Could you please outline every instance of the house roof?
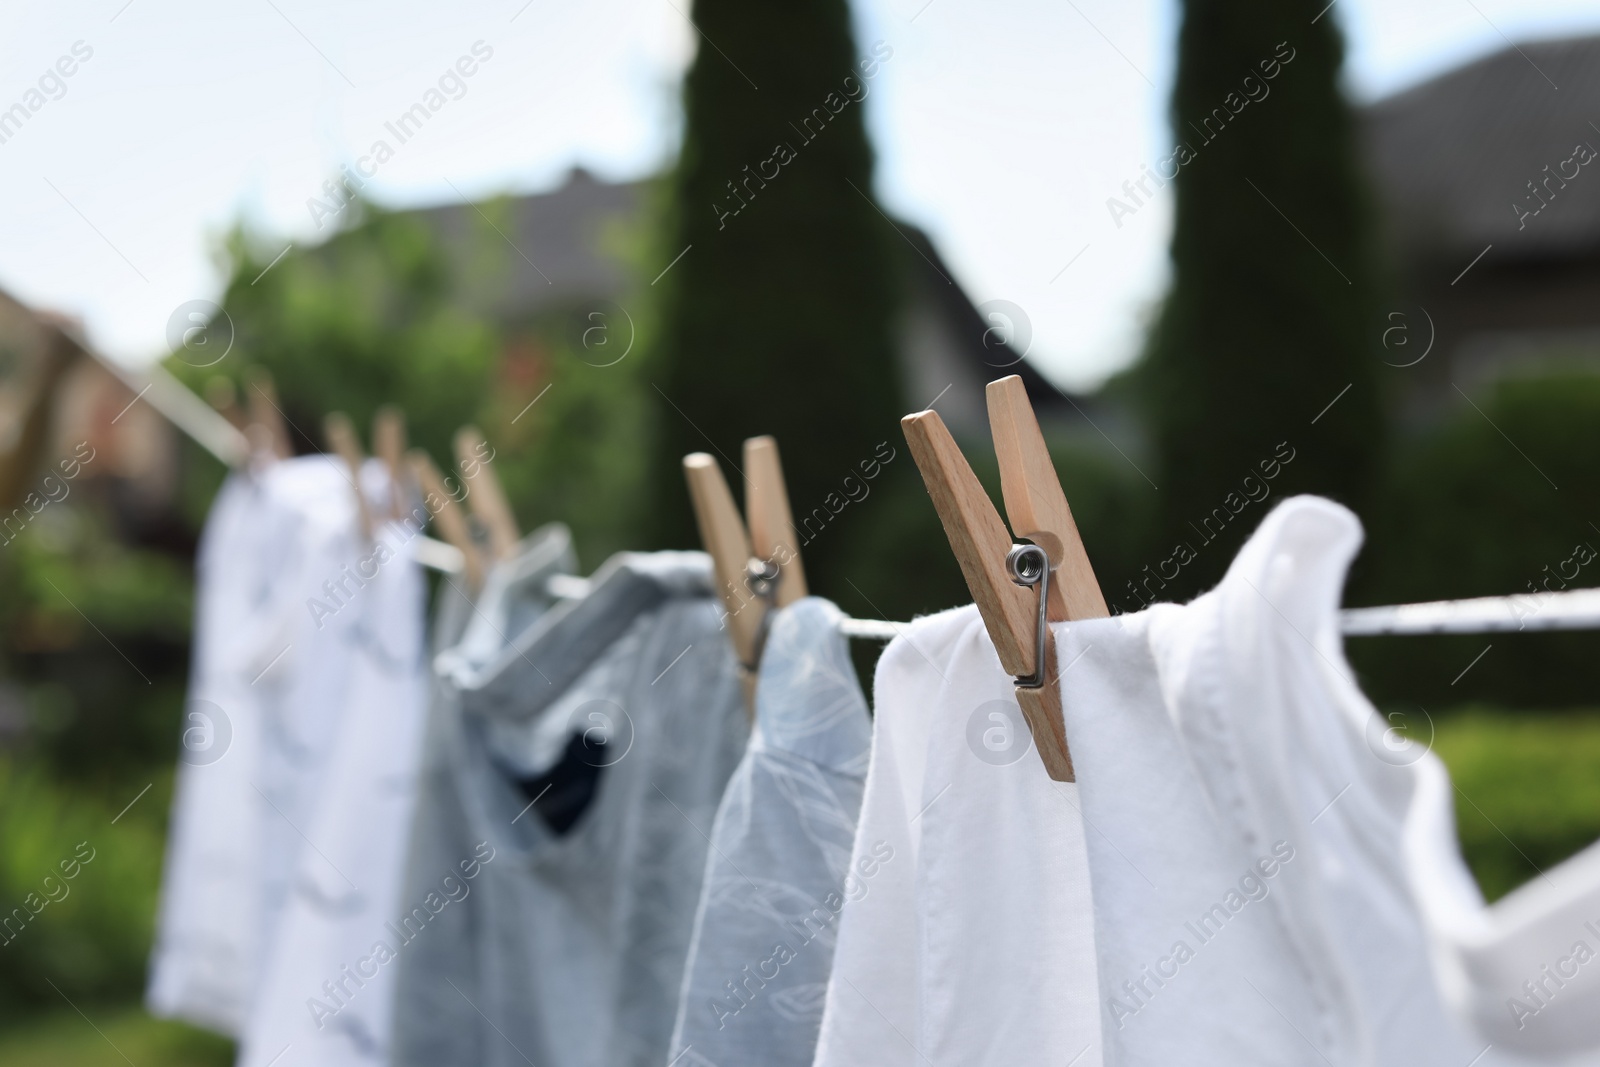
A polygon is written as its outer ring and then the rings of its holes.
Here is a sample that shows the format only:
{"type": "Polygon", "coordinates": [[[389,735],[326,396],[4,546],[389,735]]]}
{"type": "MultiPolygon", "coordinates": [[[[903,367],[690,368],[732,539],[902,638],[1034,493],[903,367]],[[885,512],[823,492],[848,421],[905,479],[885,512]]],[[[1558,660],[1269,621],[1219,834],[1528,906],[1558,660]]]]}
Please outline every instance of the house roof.
{"type": "Polygon", "coordinates": [[[1390,238],[1403,261],[1413,264],[1475,255],[1493,243],[1500,262],[1579,258],[1600,255],[1600,157],[1587,165],[1567,164],[1579,142],[1600,150],[1600,35],[1517,44],[1366,107],[1362,133],[1370,172],[1390,238]],[[1547,202],[1535,199],[1528,183],[1547,181],[1547,202]],[[1549,176],[1563,169],[1570,177],[1576,165],[1578,174],[1565,182],[1549,176]],[[1521,219],[1513,204],[1530,213],[1521,219]]]}
{"type": "MultiPolygon", "coordinates": [[[[613,183],[601,181],[582,168],[573,168],[562,185],[546,193],[509,198],[491,211],[492,223],[506,244],[498,272],[480,278],[472,274],[473,233],[485,230],[486,218],[474,205],[454,204],[416,211],[439,233],[474,282],[464,295],[481,311],[507,323],[584,299],[620,299],[633,283],[619,245],[648,207],[648,181],[613,183]]],[[[1007,374],[1021,374],[1031,399],[1041,411],[1067,407],[1063,395],[1015,351],[997,343],[996,322],[984,317],[953,278],[928,236],[915,227],[898,221],[895,225],[908,244],[895,240],[892,245],[903,252],[916,293],[937,321],[950,350],[950,367],[933,352],[906,352],[907,359],[927,359],[940,364],[935,370],[953,375],[945,380],[968,394],[966,407],[982,412],[982,384],[1007,374]]]]}
{"type": "Polygon", "coordinates": [[[599,297],[613,298],[627,290],[630,281],[623,258],[613,246],[625,226],[634,222],[645,205],[646,182],[609,183],[597,179],[584,169],[574,167],[560,187],[546,193],[508,197],[492,206],[487,214],[477,205],[457,203],[417,210],[416,214],[427,221],[461,259],[460,266],[474,282],[463,295],[481,311],[505,322],[574,300],[599,297]],[[484,276],[472,269],[473,234],[484,232],[492,225],[504,242],[496,269],[484,276]]]}

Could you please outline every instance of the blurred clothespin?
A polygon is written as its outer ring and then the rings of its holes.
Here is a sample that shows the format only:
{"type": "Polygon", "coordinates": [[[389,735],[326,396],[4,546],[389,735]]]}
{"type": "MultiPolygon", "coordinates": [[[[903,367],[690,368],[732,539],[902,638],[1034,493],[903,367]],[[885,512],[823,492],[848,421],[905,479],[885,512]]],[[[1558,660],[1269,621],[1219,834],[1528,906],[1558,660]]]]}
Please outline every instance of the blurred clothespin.
{"type": "Polygon", "coordinates": [[[456,498],[448,489],[440,472],[427,452],[419,448],[406,453],[408,464],[423,491],[424,506],[446,541],[460,551],[463,557],[463,569],[470,594],[474,594],[481,587],[485,572],[483,556],[471,533],[467,519],[456,498]]]}
{"type": "Polygon", "coordinates": [[[385,405],[375,413],[373,428],[373,452],[384,464],[389,475],[390,497],[387,517],[398,519],[405,515],[409,498],[407,487],[412,480],[405,459],[407,439],[404,413],[395,405],[385,405]]]}
{"type": "Polygon", "coordinates": [[[463,426],[456,434],[455,445],[460,477],[469,484],[468,498],[473,516],[482,524],[488,535],[491,561],[509,559],[515,552],[521,536],[514,515],[501,485],[491,465],[494,453],[478,430],[471,426],[463,426]]]}
{"type": "Polygon", "coordinates": [[[350,419],[343,412],[332,412],[326,416],[324,426],[326,438],[331,449],[346,464],[356,504],[361,533],[364,540],[370,540],[373,533],[373,518],[369,504],[361,485],[361,472],[363,457],[360,443],[350,419]]]}
{"type": "Polygon", "coordinates": [[[286,423],[281,409],[272,376],[264,368],[252,367],[246,374],[246,407],[248,422],[246,433],[255,449],[266,452],[276,459],[286,459],[293,455],[286,423]]]}
{"type": "Polygon", "coordinates": [[[746,521],[742,521],[716,459],[705,453],[692,453],[682,459],[703,547],[712,559],[715,577],[727,614],[727,624],[741,670],[748,708],[753,711],[756,674],[771,612],[807,595],[804,570],[795,540],[791,513],[776,441],[768,435],[745,440],[746,521]]]}

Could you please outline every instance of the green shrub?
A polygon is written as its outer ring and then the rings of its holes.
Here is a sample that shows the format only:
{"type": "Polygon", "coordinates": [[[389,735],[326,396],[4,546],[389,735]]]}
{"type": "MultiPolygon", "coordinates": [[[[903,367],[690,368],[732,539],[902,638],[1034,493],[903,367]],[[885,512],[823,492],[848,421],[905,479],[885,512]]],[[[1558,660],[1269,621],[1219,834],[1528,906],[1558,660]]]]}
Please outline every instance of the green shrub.
{"type": "MultiPolygon", "coordinates": [[[[1506,381],[1465,402],[1435,426],[1397,446],[1382,505],[1368,517],[1369,540],[1350,589],[1348,603],[1388,603],[1528,592],[1548,582],[1548,588],[1600,586],[1600,455],[1600,375],[1569,375],[1506,381]]],[[[1539,633],[1379,639],[1355,643],[1351,656],[1374,698],[1436,704],[1480,698],[1518,707],[1571,705],[1594,699],[1596,678],[1590,667],[1600,642],[1593,633],[1539,633]],[[1453,680],[1490,644],[1494,646],[1458,683],[1453,680]]]]}
{"type": "Polygon", "coordinates": [[[232,1042],[180,1024],[154,1019],[139,1011],[123,1007],[109,1008],[98,1005],[82,1005],[83,1015],[71,1009],[29,1020],[21,1024],[0,1028],[0,1062],[10,1067],[121,1067],[129,1063],[173,1067],[225,1067],[234,1062],[232,1042]]]}
{"type": "Polygon", "coordinates": [[[75,500],[49,506],[20,535],[0,549],[0,689],[23,730],[28,759],[44,761],[54,775],[88,784],[102,796],[114,796],[136,778],[140,787],[149,780],[147,768],[170,767],[175,750],[187,666],[193,582],[187,564],[173,556],[120,543],[96,507],[75,500]]]}
{"type": "Polygon", "coordinates": [[[63,788],[38,771],[0,760],[0,918],[9,919],[0,938],[0,1017],[61,1002],[64,996],[76,1002],[135,999],[142,989],[156,908],[169,778],[161,779],[125,814],[63,788]]]}

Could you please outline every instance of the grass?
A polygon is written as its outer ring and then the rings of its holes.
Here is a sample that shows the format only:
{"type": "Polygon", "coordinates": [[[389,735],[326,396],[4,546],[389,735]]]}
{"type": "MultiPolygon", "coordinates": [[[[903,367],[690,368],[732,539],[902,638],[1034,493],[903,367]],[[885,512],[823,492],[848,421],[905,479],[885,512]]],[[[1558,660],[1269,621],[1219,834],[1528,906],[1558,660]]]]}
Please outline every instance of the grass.
{"type": "Polygon", "coordinates": [[[1520,712],[1470,706],[1435,718],[1434,751],[1444,760],[1455,784],[1457,828],[1465,857],[1487,899],[1495,900],[1600,838],[1600,714],[1592,710],[1561,712],[1520,712]]]}
{"type": "Polygon", "coordinates": [[[180,1024],[154,1019],[139,1009],[127,1007],[106,1008],[83,1005],[84,1013],[69,1009],[35,1017],[21,1023],[0,1026],[0,1063],[10,1067],[151,1067],[229,1067],[234,1055],[232,1042],[180,1024]]]}

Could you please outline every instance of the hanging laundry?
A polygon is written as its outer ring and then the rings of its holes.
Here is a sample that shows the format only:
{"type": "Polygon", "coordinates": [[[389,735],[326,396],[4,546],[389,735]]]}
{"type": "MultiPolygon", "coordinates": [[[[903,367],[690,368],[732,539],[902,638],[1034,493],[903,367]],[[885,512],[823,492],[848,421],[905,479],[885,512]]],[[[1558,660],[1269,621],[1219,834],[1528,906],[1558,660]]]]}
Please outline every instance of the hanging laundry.
{"type": "Polygon", "coordinates": [[[405,850],[409,843],[429,684],[424,627],[425,587],[412,554],[414,529],[393,521],[380,525],[355,570],[364,582],[348,604],[357,614],[348,701],[324,771],[324,785],[304,829],[306,836],[286,906],[270,949],[263,985],[238,1060],[241,1067],[264,1067],[294,1049],[287,1062],[300,1065],[386,1064],[398,958],[390,923],[399,916],[405,850]]]}
{"type": "Polygon", "coordinates": [[[1014,680],[1003,671],[975,607],[967,606],[915,621],[886,648],[876,670],[873,749],[850,867],[863,880],[858,898],[844,904],[815,1063],[818,1067],[970,1067],[974,1064],[1064,1064],[1093,1067],[1101,1063],[1099,1006],[1088,870],[1077,785],[1051,780],[1031,743],[1014,697],[1014,680]]]}
{"type": "Polygon", "coordinates": [[[727,1067],[758,1063],[770,1067],[810,1067],[816,1044],[840,911],[869,890],[869,876],[850,867],[851,852],[871,743],[871,723],[840,626],[843,615],[830,601],[806,597],[773,615],[760,664],[754,733],[717,811],[669,1059],[683,1067],[727,1067]]]}
{"type": "Polygon", "coordinates": [[[1539,1063],[1594,1062],[1600,1050],[1600,908],[1600,841],[1544,872],[1491,906],[1487,906],[1461,855],[1453,821],[1454,791],[1445,768],[1430,753],[1415,762],[1416,784],[1405,832],[1406,868],[1419,903],[1444,1001],[1480,1041],[1539,1063]]]}
{"type": "Polygon", "coordinates": [[[212,506],[197,561],[196,643],[147,997],[149,1011],[237,1037],[244,1027],[299,839],[289,821],[304,816],[300,794],[343,691],[344,666],[338,634],[354,615],[347,613],[323,635],[304,605],[322,582],[335,578],[354,520],[354,503],[344,468],[323,455],[276,463],[230,477],[212,506]]]}
{"type": "MultiPolygon", "coordinates": [[[[469,773],[459,691],[452,674],[433,669],[423,759],[402,896],[402,914],[397,915],[401,943],[396,1016],[391,1025],[392,1061],[403,1064],[440,1055],[439,1063],[451,1063],[451,1047],[477,1048],[479,1019],[459,989],[476,989],[471,975],[432,973],[432,955],[473,968],[477,955],[465,947],[478,935],[481,898],[466,904],[494,850],[485,839],[472,841],[463,774],[469,773]],[[426,904],[430,892],[439,907],[434,912],[426,904]],[[426,1018],[408,1017],[421,1010],[426,1018]]],[[[552,523],[529,535],[511,558],[494,563],[476,597],[455,578],[442,582],[434,638],[435,669],[442,654],[458,669],[482,669],[509,646],[505,622],[515,614],[529,625],[550,608],[549,578],[571,573],[577,564],[567,527],[552,523]]]]}
{"type": "Polygon", "coordinates": [[[533,1062],[543,1067],[659,1067],[665,1061],[716,805],[749,737],[736,668],[711,591],[709,562],[702,553],[665,553],[616,556],[594,576],[590,595],[551,610],[482,662],[447,654],[438,661],[442,684],[434,717],[446,725],[438,769],[419,812],[403,909],[467,864],[475,868],[468,895],[421,921],[400,950],[401,980],[395,1016],[394,1063],[422,1067],[495,1067],[533,1062]],[[598,774],[578,811],[569,800],[541,811],[543,785],[574,754],[598,774]]]}
{"type": "Polygon", "coordinates": [[[1430,968],[1422,925],[1402,861],[1403,824],[1415,790],[1413,762],[1434,760],[1419,751],[1397,759],[1384,724],[1358,690],[1341,648],[1338,607],[1346,569],[1360,542],[1360,525],[1348,510],[1316,497],[1287,499],[1264,519],[1217,588],[1186,605],[1158,604],[1136,614],[1056,625],[1065,723],[1087,825],[1106,1062],[1125,1065],[1322,1063],[1481,1066],[1508,1061],[1445,1014],[1430,968]]]}
{"type": "Polygon", "coordinates": [[[264,557],[269,524],[262,521],[264,489],[252,474],[234,474],[223,484],[207,518],[196,556],[196,614],[190,683],[184,711],[184,738],[176,778],[146,1005],[154,1015],[182,1020],[230,1036],[240,1033],[248,1007],[248,975],[253,964],[257,885],[253,834],[256,799],[248,784],[256,756],[258,720],[245,704],[255,698],[236,648],[269,590],[258,562],[264,557]]]}
{"type": "Polygon", "coordinates": [[[275,464],[269,485],[297,506],[304,516],[296,565],[274,576],[283,587],[282,611],[276,614],[258,656],[252,687],[262,691],[260,757],[251,782],[260,830],[260,899],[255,996],[275,942],[326,779],[325,772],[350,704],[351,678],[361,645],[361,606],[369,591],[356,569],[368,550],[361,535],[353,485],[346,464],[333,456],[311,455],[275,464]]]}

